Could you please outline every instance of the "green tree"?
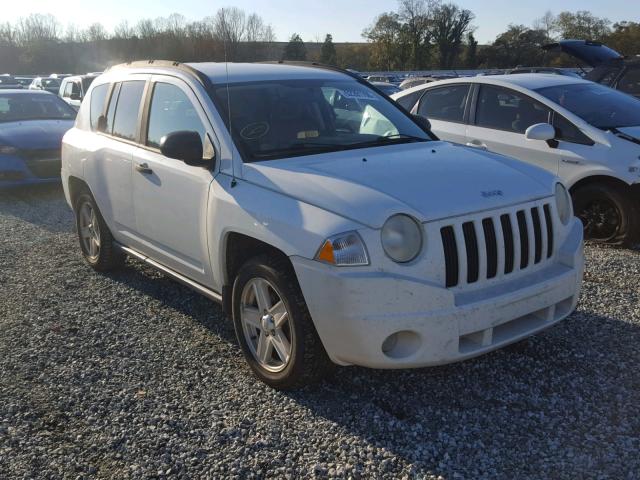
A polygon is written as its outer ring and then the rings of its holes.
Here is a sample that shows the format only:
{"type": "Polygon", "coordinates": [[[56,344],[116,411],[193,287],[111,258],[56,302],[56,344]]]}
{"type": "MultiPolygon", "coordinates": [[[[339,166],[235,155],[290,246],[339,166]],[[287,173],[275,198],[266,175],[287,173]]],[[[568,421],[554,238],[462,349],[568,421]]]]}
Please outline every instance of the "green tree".
{"type": "Polygon", "coordinates": [[[327,34],[325,38],[324,42],[321,48],[320,61],[321,63],[329,65],[337,65],[337,54],[333,39],[331,34],[327,34]]]}
{"type": "Polygon", "coordinates": [[[520,65],[535,66],[540,65],[544,59],[544,53],[539,46],[545,43],[547,36],[544,31],[531,29],[523,25],[516,25],[510,24],[507,31],[499,35],[492,45],[483,49],[482,54],[483,59],[481,63],[486,67],[493,68],[508,68],[520,65]]]}
{"type": "Polygon", "coordinates": [[[283,60],[302,61],[306,60],[307,53],[305,45],[301,37],[295,32],[290,39],[289,43],[285,46],[283,54],[283,60]]]}
{"type": "Polygon", "coordinates": [[[624,55],[632,56],[640,54],[640,23],[632,22],[621,22],[613,24],[613,32],[606,38],[605,43],[612,48],[624,55]]]}
{"type": "Polygon", "coordinates": [[[464,63],[467,68],[473,69],[477,68],[478,62],[477,54],[478,42],[475,38],[472,32],[468,32],[467,37],[465,56],[465,60],[464,63]]]}
{"type": "Polygon", "coordinates": [[[406,42],[406,36],[403,35],[403,26],[400,17],[397,13],[390,12],[379,15],[374,24],[363,32],[363,36],[371,43],[371,50],[370,65],[373,69],[388,70],[400,69],[406,66],[408,57],[409,46],[406,42]]]}
{"type": "Polygon", "coordinates": [[[594,16],[590,11],[578,11],[574,13],[566,11],[560,13],[557,18],[555,24],[555,29],[563,39],[571,39],[602,40],[611,33],[610,22],[608,19],[594,16]]]}
{"type": "Polygon", "coordinates": [[[470,31],[474,15],[470,10],[462,9],[453,4],[443,4],[438,6],[434,9],[431,29],[433,41],[438,48],[439,62],[440,67],[446,69],[452,68],[460,52],[463,39],[466,33],[470,31]]]}

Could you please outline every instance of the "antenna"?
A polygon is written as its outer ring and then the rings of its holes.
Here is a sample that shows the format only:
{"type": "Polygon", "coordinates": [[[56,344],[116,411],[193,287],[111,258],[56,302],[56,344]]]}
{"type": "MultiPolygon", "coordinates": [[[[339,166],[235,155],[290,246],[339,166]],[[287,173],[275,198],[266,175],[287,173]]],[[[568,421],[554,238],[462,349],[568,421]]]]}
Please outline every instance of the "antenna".
{"type": "Polygon", "coordinates": [[[223,39],[224,51],[224,55],[226,78],[226,85],[228,116],[228,126],[229,132],[231,139],[231,160],[232,178],[230,186],[233,188],[237,185],[237,182],[235,174],[234,150],[235,146],[233,140],[232,125],[231,108],[231,104],[229,84],[229,72],[227,54],[227,32],[225,28],[223,39]]]}

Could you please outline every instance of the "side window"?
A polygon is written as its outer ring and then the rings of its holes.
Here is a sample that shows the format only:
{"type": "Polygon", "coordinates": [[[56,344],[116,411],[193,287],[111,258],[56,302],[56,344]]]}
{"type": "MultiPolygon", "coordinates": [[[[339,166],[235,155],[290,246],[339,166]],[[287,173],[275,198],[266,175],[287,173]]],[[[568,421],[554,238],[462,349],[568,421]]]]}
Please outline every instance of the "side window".
{"type": "Polygon", "coordinates": [[[109,84],[104,84],[95,87],[92,92],[91,96],[90,105],[90,124],[92,130],[96,130],[98,123],[98,118],[103,114],[104,106],[106,98],[109,88],[109,84]]]}
{"type": "Polygon", "coordinates": [[[64,97],[67,98],[71,96],[73,85],[71,82],[69,82],[65,84],[65,88],[63,94],[64,97]]]}
{"type": "Polygon", "coordinates": [[[640,95],[640,68],[633,68],[628,70],[619,81],[618,84],[618,89],[626,93],[637,96],[640,95]]]}
{"type": "Polygon", "coordinates": [[[583,133],[571,122],[556,112],[554,118],[554,126],[556,130],[556,139],[572,143],[588,145],[592,145],[595,143],[583,133]]]}
{"type": "Polygon", "coordinates": [[[140,106],[145,85],[145,81],[130,81],[122,82],[119,93],[114,117],[112,134],[117,137],[129,140],[136,140],[136,136],[140,106]]]}
{"type": "Polygon", "coordinates": [[[397,99],[396,102],[402,107],[410,113],[411,111],[420,97],[423,93],[423,90],[419,90],[419,91],[408,94],[402,97],[397,99]]]}
{"type": "Polygon", "coordinates": [[[423,96],[418,107],[418,113],[423,116],[432,119],[455,122],[463,122],[466,103],[470,89],[470,85],[449,85],[451,86],[440,87],[428,90],[423,96]]]}
{"type": "Polygon", "coordinates": [[[508,89],[487,85],[482,85],[478,99],[475,121],[476,125],[481,127],[501,130],[524,134],[527,128],[535,124],[549,122],[550,110],[540,103],[524,95],[508,89]]]}
{"type": "Polygon", "coordinates": [[[75,94],[80,95],[81,91],[79,82],[71,82],[71,93],[75,94]]]}
{"type": "Polygon", "coordinates": [[[206,130],[200,119],[197,111],[185,93],[177,86],[165,83],[156,83],[153,92],[150,109],[146,145],[159,149],[161,138],[170,133],[178,131],[194,131],[199,133],[205,146],[206,141],[206,130]]]}

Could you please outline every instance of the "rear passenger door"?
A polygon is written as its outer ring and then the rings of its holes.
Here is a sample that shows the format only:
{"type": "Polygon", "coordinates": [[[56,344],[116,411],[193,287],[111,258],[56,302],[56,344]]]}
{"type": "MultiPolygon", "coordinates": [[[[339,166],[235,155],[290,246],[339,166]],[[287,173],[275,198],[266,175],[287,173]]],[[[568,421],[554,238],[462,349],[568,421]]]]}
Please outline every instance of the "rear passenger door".
{"type": "Polygon", "coordinates": [[[466,122],[468,101],[471,88],[470,84],[451,84],[427,89],[421,98],[414,112],[428,119],[432,126],[431,130],[442,140],[464,144],[467,138],[467,127],[466,122]]]}
{"type": "Polygon", "coordinates": [[[212,160],[209,166],[190,166],[180,160],[164,157],[160,152],[160,143],[163,136],[178,131],[197,131],[203,140],[204,158],[210,159],[214,158],[213,135],[209,122],[197,97],[187,84],[173,77],[154,76],[149,86],[146,102],[147,119],[141,126],[141,144],[134,153],[133,166],[133,192],[139,250],[160,263],[200,283],[208,285],[211,281],[206,230],[208,219],[207,204],[209,187],[213,179],[212,160]]]}
{"type": "Polygon", "coordinates": [[[116,240],[130,245],[135,238],[136,226],[132,199],[132,155],[136,147],[143,95],[147,79],[143,78],[101,85],[93,90],[90,101],[91,128],[97,133],[91,143],[90,161],[86,163],[85,174],[100,209],[116,240]]]}
{"type": "Polygon", "coordinates": [[[482,84],[479,88],[475,111],[471,115],[468,130],[468,146],[487,150],[516,158],[546,169],[557,175],[561,156],[557,149],[553,149],[545,141],[529,140],[525,139],[525,131],[532,125],[551,122],[551,110],[543,104],[520,92],[499,86],[482,84]]]}

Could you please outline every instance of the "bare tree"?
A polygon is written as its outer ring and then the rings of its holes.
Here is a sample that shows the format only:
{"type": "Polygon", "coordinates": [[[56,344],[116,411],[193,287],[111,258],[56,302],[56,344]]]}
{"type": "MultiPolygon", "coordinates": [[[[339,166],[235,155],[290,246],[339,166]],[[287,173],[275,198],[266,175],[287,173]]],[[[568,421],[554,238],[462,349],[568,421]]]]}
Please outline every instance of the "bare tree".
{"type": "Polygon", "coordinates": [[[428,51],[431,34],[429,27],[432,13],[435,7],[439,5],[439,0],[399,0],[399,18],[404,24],[405,29],[411,48],[411,57],[413,65],[413,69],[417,70],[422,66],[423,58],[428,51]]]}
{"type": "Polygon", "coordinates": [[[533,23],[533,29],[538,30],[544,32],[546,36],[548,41],[553,40],[553,34],[556,27],[557,17],[549,10],[544,13],[544,15],[537,19],[533,23]]]}
{"type": "Polygon", "coordinates": [[[217,39],[224,43],[228,60],[232,61],[237,58],[239,44],[243,39],[246,32],[246,15],[244,11],[236,7],[219,9],[213,20],[214,33],[217,39]]]}
{"type": "Polygon", "coordinates": [[[57,41],[60,33],[61,27],[59,23],[53,15],[49,14],[32,14],[27,17],[23,17],[19,19],[16,26],[17,38],[20,44],[25,45],[42,42],[53,42],[57,41]]]}
{"type": "Polygon", "coordinates": [[[127,20],[122,20],[115,28],[113,37],[119,39],[132,39],[135,35],[135,31],[129,24],[127,20]]]}

